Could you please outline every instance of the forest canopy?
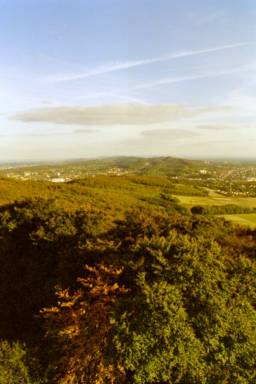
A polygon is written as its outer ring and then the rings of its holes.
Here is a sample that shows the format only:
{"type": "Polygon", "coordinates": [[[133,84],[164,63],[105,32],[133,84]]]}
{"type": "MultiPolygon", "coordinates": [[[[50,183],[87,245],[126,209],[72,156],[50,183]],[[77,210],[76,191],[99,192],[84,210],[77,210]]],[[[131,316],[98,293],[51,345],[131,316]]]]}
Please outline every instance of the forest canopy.
{"type": "Polygon", "coordinates": [[[245,227],[234,226],[218,216],[209,216],[207,212],[191,212],[180,205],[178,200],[164,189],[157,197],[144,194],[144,200],[133,200],[133,207],[121,200],[113,202],[106,193],[104,204],[98,196],[94,196],[96,203],[89,202],[80,206],[74,202],[70,205],[68,192],[66,206],[56,199],[60,191],[56,188],[56,194],[48,198],[31,197],[4,204],[0,208],[0,375],[1,383],[120,384],[155,384],[178,383],[182,384],[255,383],[256,347],[256,293],[255,289],[256,263],[255,259],[256,231],[245,227]]]}

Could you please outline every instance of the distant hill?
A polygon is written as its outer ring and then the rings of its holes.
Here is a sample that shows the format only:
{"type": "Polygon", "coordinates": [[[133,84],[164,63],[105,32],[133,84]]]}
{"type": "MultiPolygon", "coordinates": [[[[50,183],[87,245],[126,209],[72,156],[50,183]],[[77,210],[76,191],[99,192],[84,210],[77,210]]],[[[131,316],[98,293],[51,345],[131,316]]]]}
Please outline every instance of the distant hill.
{"type": "Polygon", "coordinates": [[[148,158],[136,157],[130,157],[123,156],[117,157],[96,159],[64,162],[64,164],[71,166],[71,165],[82,166],[89,170],[93,170],[99,172],[105,172],[112,168],[120,168],[120,170],[135,174],[146,175],[171,176],[190,174],[197,170],[205,165],[205,161],[191,160],[169,157],[153,157],[148,158]]]}
{"type": "MultiPolygon", "coordinates": [[[[239,197],[256,197],[256,166],[252,163],[226,161],[193,160],[170,157],[139,157],[121,156],[119,157],[114,157],[91,159],[77,159],[47,163],[43,162],[35,164],[30,163],[13,165],[0,168],[0,176],[25,181],[31,180],[38,181],[47,181],[57,183],[69,182],[82,179],[93,176],[116,176],[165,177],[170,181],[182,184],[186,183],[186,195],[191,194],[187,184],[190,184],[197,188],[206,188],[207,191],[212,190],[219,194],[239,197]]],[[[185,193],[183,186],[181,194],[185,193]]],[[[180,194],[176,188],[176,194],[180,194]]]]}

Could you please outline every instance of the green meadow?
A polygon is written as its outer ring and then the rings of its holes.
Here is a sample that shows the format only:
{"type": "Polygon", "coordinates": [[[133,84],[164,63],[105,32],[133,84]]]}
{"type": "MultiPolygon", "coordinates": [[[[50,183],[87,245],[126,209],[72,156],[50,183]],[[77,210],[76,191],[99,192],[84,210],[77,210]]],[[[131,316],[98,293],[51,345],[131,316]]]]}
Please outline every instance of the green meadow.
{"type": "Polygon", "coordinates": [[[235,204],[243,207],[252,208],[256,207],[256,198],[254,197],[228,197],[216,194],[215,195],[203,196],[182,196],[178,195],[176,196],[179,200],[181,204],[185,206],[190,207],[197,205],[207,206],[208,205],[220,205],[235,204]]]}
{"type": "Polygon", "coordinates": [[[254,213],[250,214],[244,214],[226,215],[220,215],[223,217],[227,220],[232,222],[236,224],[244,225],[248,226],[252,228],[256,228],[256,214],[254,213]]]}
{"type": "MultiPolygon", "coordinates": [[[[190,208],[197,205],[204,206],[211,206],[215,205],[222,206],[230,204],[234,204],[246,208],[256,208],[256,198],[250,197],[246,198],[238,197],[227,197],[223,196],[211,191],[208,196],[183,196],[177,195],[176,197],[183,206],[190,208]]],[[[256,228],[256,213],[245,213],[241,214],[233,214],[219,215],[229,221],[233,222],[235,224],[243,225],[248,226],[252,228],[256,228]]]]}

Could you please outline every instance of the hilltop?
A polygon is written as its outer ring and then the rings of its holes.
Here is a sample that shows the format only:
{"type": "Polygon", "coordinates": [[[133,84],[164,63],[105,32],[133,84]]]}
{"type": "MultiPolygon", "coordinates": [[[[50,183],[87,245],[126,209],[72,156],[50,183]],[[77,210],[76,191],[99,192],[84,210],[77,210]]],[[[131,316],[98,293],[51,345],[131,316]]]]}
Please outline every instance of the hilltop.
{"type": "Polygon", "coordinates": [[[28,172],[32,174],[37,172],[42,174],[44,172],[53,172],[61,169],[67,172],[76,170],[84,175],[100,174],[104,173],[123,174],[157,175],[163,175],[172,176],[189,174],[193,173],[205,164],[210,162],[191,160],[169,157],[154,157],[149,158],[121,156],[122,157],[114,157],[91,159],[87,159],[70,160],[58,162],[22,164],[23,163],[17,164],[2,166],[2,172],[12,174],[22,174],[22,172],[28,172]]]}

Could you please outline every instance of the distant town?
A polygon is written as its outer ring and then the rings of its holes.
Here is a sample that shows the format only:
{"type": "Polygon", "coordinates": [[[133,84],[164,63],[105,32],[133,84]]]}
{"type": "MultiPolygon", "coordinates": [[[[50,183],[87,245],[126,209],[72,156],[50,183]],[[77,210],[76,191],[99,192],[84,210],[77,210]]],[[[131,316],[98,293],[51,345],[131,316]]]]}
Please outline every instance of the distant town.
{"type": "Polygon", "coordinates": [[[15,164],[3,165],[0,168],[0,175],[4,177],[20,180],[25,180],[46,181],[54,183],[63,183],[84,178],[89,176],[93,177],[97,175],[105,175],[118,177],[137,174],[138,175],[167,176],[177,183],[186,181],[186,182],[213,190],[220,194],[231,196],[256,196],[256,163],[251,162],[211,161],[207,160],[203,161],[186,160],[170,158],[127,158],[112,158],[93,160],[88,160],[73,162],[67,162],[52,164],[25,164],[19,165],[15,164]]]}

